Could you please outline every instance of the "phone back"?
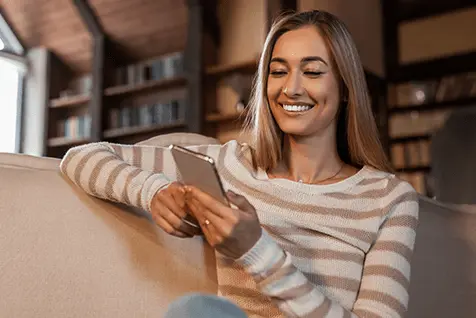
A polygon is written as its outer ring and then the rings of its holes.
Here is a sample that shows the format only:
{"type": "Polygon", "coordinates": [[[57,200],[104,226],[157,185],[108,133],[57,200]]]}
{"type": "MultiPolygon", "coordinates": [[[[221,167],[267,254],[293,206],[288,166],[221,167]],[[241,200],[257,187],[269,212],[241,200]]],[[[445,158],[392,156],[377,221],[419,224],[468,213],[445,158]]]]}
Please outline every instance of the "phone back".
{"type": "Polygon", "coordinates": [[[203,154],[191,151],[191,150],[175,145],[171,145],[170,148],[178,170],[181,176],[181,180],[185,184],[191,185],[196,187],[207,193],[219,201],[227,205],[228,203],[220,178],[215,166],[213,159],[203,154]]]}

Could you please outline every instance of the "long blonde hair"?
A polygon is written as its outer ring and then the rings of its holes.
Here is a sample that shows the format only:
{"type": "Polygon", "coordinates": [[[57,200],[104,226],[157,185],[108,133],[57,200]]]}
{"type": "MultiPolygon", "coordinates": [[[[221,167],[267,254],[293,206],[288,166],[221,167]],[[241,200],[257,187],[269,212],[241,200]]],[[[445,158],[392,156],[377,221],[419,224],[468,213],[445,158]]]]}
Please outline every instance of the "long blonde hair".
{"type": "Polygon", "coordinates": [[[270,61],[275,43],[281,35],[292,30],[311,25],[316,27],[325,41],[332,58],[341,86],[341,96],[346,96],[347,102],[342,102],[338,113],[337,128],[337,147],[339,155],[345,163],[358,167],[368,165],[383,171],[393,171],[378,137],[378,132],[371,108],[371,104],[363,68],[354,42],[349,32],[343,23],[335,16],[327,12],[314,10],[300,13],[287,13],[279,17],[273,24],[267,36],[255,79],[246,117],[245,128],[252,136],[251,145],[253,149],[255,165],[265,171],[275,168],[282,157],[282,150],[283,134],[273,117],[269,107],[267,92],[267,85],[270,61]]]}

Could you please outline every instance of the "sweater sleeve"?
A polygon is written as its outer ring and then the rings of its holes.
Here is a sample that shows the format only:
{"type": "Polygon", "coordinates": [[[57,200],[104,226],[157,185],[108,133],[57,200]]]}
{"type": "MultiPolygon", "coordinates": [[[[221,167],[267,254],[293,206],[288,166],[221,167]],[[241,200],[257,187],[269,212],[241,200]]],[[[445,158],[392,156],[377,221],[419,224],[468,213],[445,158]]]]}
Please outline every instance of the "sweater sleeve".
{"type": "MultiPolygon", "coordinates": [[[[60,164],[60,170],[68,179],[87,193],[96,197],[138,207],[150,212],[150,203],[156,192],[165,187],[171,182],[178,179],[178,173],[171,153],[168,148],[139,145],[122,145],[102,142],[83,145],[72,148],[67,152],[60,164]]],[[[219,150],[220,145],[187,147],[193,150],[213,155],[219,150]]]]}
{"type": "Polygon", "coordinates": [[[408,301],[408,291],[410,276],[410,259],[413,251],[418,215],[418,204],[416,192],[408,185],[404,185],[407,189],[392,202],[388,216],[379,228],[376,240],[366,255],[360,288],[354,306],[351,310],[346,309],[336,301],[327,296],[316,286],[311,283],[293,264],[291,255],[280,247],[264,230],[260,239],[251,250],[237,260],[253,277],[262,293],[267,296],[289,317],[367,317],[371,318],[382,317],[403,317],[407,309],[408,301]]]}

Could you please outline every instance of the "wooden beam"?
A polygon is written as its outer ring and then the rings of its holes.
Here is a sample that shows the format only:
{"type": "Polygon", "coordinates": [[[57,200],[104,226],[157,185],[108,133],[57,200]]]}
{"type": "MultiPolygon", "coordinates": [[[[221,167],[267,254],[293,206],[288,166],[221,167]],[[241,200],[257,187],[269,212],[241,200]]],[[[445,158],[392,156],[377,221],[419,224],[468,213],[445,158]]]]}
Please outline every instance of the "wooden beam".
{"type": "Polygon", "coordinates": [[[268,0],[266,1],[267,11],[267,30],[269,30],[270,29],[272,24],[276,17],[280,14],[285,11],[296,11],[297,9],[297,0],[268,0]]]}
{"type": "Polygon", "coordinates": [[[89,105],[89,114],[91,117],[91,122],[90,141],[93,142],[101,141],[103,138],[103,126],[105,109],[103,105],[104,105],[105,65],[105,53],[107,38],[99,21],[94,11],[91,7],[87,0],[72,0],[78,11],[83,21],[87,27],[93,38],[92,41],[93,54],[92,59],[92,86],[91,97],[89,105]]]}
{"type": "Polygon", "coordinates": [[[90,32],[94,37],[99,36],[104,36],[104,32],[102,27],[94,11],[89,4],[87,0],[72,0],[77,9],[83,21],[90,32]]]}
{"type": "Polygon", "coordinates": [[[92,78],[92,84],[91,99],[89,105],[89,113],[91,117],[91,141],[95,142],[103,140],[103,116],[105,112],[103,107],[105,95],[104,94],[104,88],[105,74],[104,70],[105,62],[105,54],[106,38],[103,36],[96,36],[93,40],[92,78]]]}
{"type": "Polygon", "coordinates": [[[185,74],[187,78],[188,84],[187,106],[185,115],[185,119],[187,126],[187,131],[195,133],[202,133],[204,112],[203,99],[203,65],[202,61],[203,41],[204,1],[196,0],[187,0],[188,10],[188,33],[187,42],[184,55],[185,65],[185,74]]]}

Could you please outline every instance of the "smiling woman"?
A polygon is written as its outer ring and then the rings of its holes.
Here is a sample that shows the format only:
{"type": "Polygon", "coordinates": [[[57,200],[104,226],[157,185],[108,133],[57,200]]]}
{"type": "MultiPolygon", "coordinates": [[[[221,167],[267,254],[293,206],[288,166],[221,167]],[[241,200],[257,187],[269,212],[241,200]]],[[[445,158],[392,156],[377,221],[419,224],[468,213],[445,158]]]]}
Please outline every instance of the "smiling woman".
{"type": "MultiPolygon", "coordinates": [[[[353,40],[341,21],[327,12],[311,11],[285,15],[276,21],[266,39],[248,113],[248,126],[253,130],[255,138],[250,145],[231,141],[223,145],[204,145],[189,147],[214,159],[231,206],[224,204],[198,188],[182,184],[169,148],[96,143],[70,149],[61,163],[61,171],[77,185],[91,195],[140,207],[149,212],[158,226],[171,235],[183,238],[193,236],[184,225],[188,212],[196,218],[207,241],[217,252],[217,273],[220,295],[237,305],[250,317],[404,317],[407,308],[411,258],[418,219],[418,199],[414,189],[389,171],[387,159],[379,143],[377,130],[371,111],[363,69],[353,40]]],[[[198,297],[206,303],[194,309],[187,304],[191,317],[225,317],[220,310],[221,303],[198,297]]]]}

